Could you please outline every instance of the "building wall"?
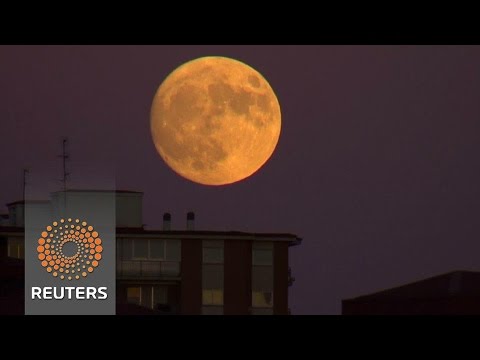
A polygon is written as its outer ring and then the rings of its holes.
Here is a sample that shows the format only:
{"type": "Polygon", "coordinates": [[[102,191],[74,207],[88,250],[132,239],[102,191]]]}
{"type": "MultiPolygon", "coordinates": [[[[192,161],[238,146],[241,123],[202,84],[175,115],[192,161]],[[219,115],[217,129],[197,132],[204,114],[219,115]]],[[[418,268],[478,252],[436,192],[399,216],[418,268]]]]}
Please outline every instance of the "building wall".
{"type": "Polygon", "coordinates": [[[168,293],[168,304],[172,304],[172,312],[176,314],[180,313],[179,312],[180,294],[180,284],[175,284],[177,285],[173,285],[169,286],[168,293]]]}
{"type": "Polygon", "coordinates": [[[201,314],[202,300],[202,241],[195,239],[189,239],[187,240],[182,240],[181,267],[180,305],[180,313],[187,315],[196,315],[201,314]]]}
{"type": "MultiPolygon", "coordinates": [[[[235,240],[215,241],[196,239],[183,239],[180,246],[181,272],[178,286],[171,284],[168,289],[168,303],[174,305],[173,312],[187,315],[212,314],[238,315],[259,314],[273,314],[284,315],[288,314],[288,242],[253,242],[249,240],[235,240]],[[260,290],[273,293],[273,305],[255,306],[252,301],[253,279],[255,268],[255,281],[260,290]],[[205,258],[205,247],[211,248],[217,244],[222,251],[223,256],[211,251],[205,258]],[[215,289],[214,303],[205,302],[209,295],[208,290],[215,289]],[[257,258],[257,264],[253,263],[253,248],[260,252],[256,254],[257,258]],[[222,292],[223,301],[218,303],[218,291],[222,292]],[[221,275],[221,285],[218,281],[217,275],[221,275]],[[217,274],[217,267],[221,274],[217,274]]],[[[117,295],[121,303],[126,301],[126,294],[125,281],[118,285],[117,295]]],[[[141,286],[146,285],[148,279],[140,276],[136,285],[132,277],[128,281],[128,287],[141,286]]],[[[122,242],[120,239],[118,252],[120,265],[122,262],[122,242]]],[[[166,254],[170,253],[167,246],[166,254]]]]}
{"type": "Polygon", "coordinates": [[[251,284],[252,254],[251,256],[252,247],[250,241],[232,240],[234,241],[225,241],[225,261],[224,312],[225,315],[244,315],[249,313],[251,304],[251,284]]]}
{"type": "MultiPolygon", "coordinates": [[[[181,274],[165,273],[161,278],[144,275],[121,277],[117,272],[117,303],[127,304],[127,289],[131,287],[158,286],[168,286],[167,297],[173,313],[197,315],[204,313],[222,313],[226,315],[269,314],[287,315],[288,309],[288,242],[272,242],[228,239],[222,241],[223,257],[221,263],[222,269],[223,303],[218,306],[206,306],[210,309],[218,308],[222,311],[204,312],[206,307],[203,303],[203,280],[207,279],[202,276],[205,265],[203,255],[203,244],[216,241],[197,239],[185,239],[181,241],[181,246],[174,246],[179,240],[162,240],[153,238],[148,241],[166,242],[165,252],[167,260],[181,260],[180,268],[181,274]],[[257,285],[256,304],[254,305],[252,292],[254,281],[257,285]],[[269,292],[273,292],[273,296],[267,296],[269,292]],[[174,258],[168,258],[171,253],[174,258]],[[254,247],[257,251],[254,256],[254,247]],[[273,303],[268,299],[273,298],[273,303]]],[[[0,252],[5,256],[17,248],[13,246],[19,241],[11,241],[5,235],[0,242],[0,252]]],[[[123,237],[117,239],[117,266],[128,259],[135,261],[125,254],[123,246],[125,241],[123,237]]],[[[131,236],[126,240],[135,241],[144,239],[131,236]]],[[[149,258],[144,260],[152,265],[154,259],[149,258]]],[[[155,262],[160,264],[164,260],[155,262]]],[[[155,299],[152,294],[153,304],[155,299]]]]}
{"type": "Polygon", "coordinates": [[[4,236],[1,236],[0,239],[0,259],[3,259],[7,257],[8,255],[8,237],[4,236]]]}
{"type": "Polygon", "coordinates": [[[116,285],[116,301],[117,303],[126,304],[127,302],[127,292],[128,284],[125,284],[124,282],[117,280],[116,285]]]}
{"type": "Polygon", "coordinates": [[[9,214],[9,220],[8,225],[18,227],[23,227],[25,223],[25,207],[23,203],[17,203],[12,205],[11,204],[8,208],[9,214]]]}
{"type": "Polygon", "coordinates": [[[288,315],[288,266],[288,244],[283,242],[279,242],[274,244],[274,314],[279,315],[288,315]]]}
{"type": "Polygon", "coordinates": [[[0,215],[0,226],[10,226],[10,223],[9,214],[4,214],[0,215]]]}

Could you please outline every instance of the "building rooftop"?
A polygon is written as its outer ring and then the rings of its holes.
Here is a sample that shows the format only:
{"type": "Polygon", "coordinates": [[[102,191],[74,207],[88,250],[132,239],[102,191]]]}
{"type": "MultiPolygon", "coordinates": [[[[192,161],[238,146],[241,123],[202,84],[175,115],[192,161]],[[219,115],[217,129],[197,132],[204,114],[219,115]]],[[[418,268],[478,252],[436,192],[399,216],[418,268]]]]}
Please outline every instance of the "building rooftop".
{"type": "Polygon", "coordinates": [[[116,228],[116,234],[162,235],[168,237],[192,238],[209,237],[213,239],[218,238],[236,238],[241,239],[264,240],[281,240],[293,242],[297,245],[301,243],[302,239],[293,234],[285,233],[254,233],[235,231],[218,231],[196,230],[148,230],[141,228],[116,228]]]}
{"type": "Polygon", "coordinates": [[[397,287],[384,290],[379,292],[350,299],[343,301],[366,302],[396,301],[403,300],[423,299],[444,298],[463,296],[480,296],[480,272],[464,271],[454,271],[397,287]]]}
{"type": "MultiPolygon", "coordinates": [[[[165,230],[148,230],[141,228],[124,228],[120,227],[116,229],[116,235],[143,235],[147,237],[161,237],[170,238],[193,239],[197,238],[202,239],[206,237],[213,240],[218,239],[223,239],[227,238],[232,239],[246,240],[269,241],[287,241],[293,246],[301,244],[302,239],[293,234],[285,233],[252,233],[236,231],[216,231],[194,230],[177,231],[173,230],[163,231],[165,230]]],[[[4,226],[0,226],[0,233],[24,233],[24,227],[4,226]]]]}
{"type": "MultiPolygon", "coordinates": [[[[29,200],[28,203],[33,204],[44,204],[50,202],[47,200],[29,200]]],[[[9,203],[6,204],[7,207],[14,205],[20,204],[24,204],[25,202],[24,200],[21,200],[17,201],[9,203]]]]}
{"type": "MultiPolygon", "coordinates": [[[[98,190],[78,189],[69,189],[66,191],[70,193],[73,192],[85,192],[92,193],[99,192],[97,193],[106,192],[114,192],[118,194],[121,193],[144,194],[140,191],[122,190],[98,190]]],[[[53,193],[58,193],[65,192],[62,190],[58,190],[60,191],[56,191],[53,193]]]]}
{"type": "Polygon", "coordinates": [[[24,204],[25,201],[21,200],[20,201],[16,201],[9,203],[6,204],[7,207],[13,205],[20,204],[24,204]]]}
{"type": "MultiPolygon", "coordinates": [[[[117,226],[116,231],[117,236],[128,235],[139,237],[149,237],[187,239],[203,239],[208,238],[214,240],[221,240],[225,239],[234,240],[281,241],[287,242],[291,246],[299,245],[302,239],[293,234],[287,233],[255,233],[236,231],[216,231],[194,230],[194,225],[195,215],[191,211],[187,213],[187,226],[185,230],[171,230],[171,214],[166,212],[163,216],[163,229],[150,230],[143,227],[142,220],[142,204],[141,200],[142,196],[126,196],[120,201],[116,209],[116,222],[117,226]]],[[[8,224],[0,225],[0,233],[18,234],[19,237],[24,231],[24,220],[17,220],[8,224]]],[[[66,192],[73,193],[109,193],[143,195],[143,192],[126,190],[103,190],[69,189],[66,192]]],[[[16,204],[23,204],[25,201],[17,201],[6,205],[9,206],[16,204]]],[[[32,203],[44,203],[49,201],[32,201],[32,203]]],[[[54,193],[61,193],[64,191],[58,191],[54,193]]]]}

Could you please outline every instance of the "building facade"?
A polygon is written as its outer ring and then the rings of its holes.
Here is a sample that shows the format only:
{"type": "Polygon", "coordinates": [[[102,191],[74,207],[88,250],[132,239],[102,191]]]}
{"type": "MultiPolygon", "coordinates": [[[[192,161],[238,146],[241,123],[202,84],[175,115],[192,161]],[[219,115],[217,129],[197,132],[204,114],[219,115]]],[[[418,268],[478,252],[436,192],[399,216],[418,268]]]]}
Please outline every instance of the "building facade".
{"type": "MultiPolygon", "coordinates": [[[[195,221],[193,212],[187,213],[186,228],[182,230],[171,230],[171,214],[163,214],[163,225],[161,230],[147,230],[142,223],[142,192],[117,191],[115,195],[116,207],[116,243],[117,313],[129,313],[134,309],[154,314],[219,315],[285,315],[289,313],[288,300],[288,289],[293,281],[288,261],[289,247],[301,244],[301,239],[291,234],[228,232],[195,230],[195,221]]],[[[10,214],[3,216],[3,224],[0,228],[0,259],[24,259],[24,202],[16,202],[7,205],[10,214]]],[[[79,191],[70,190],[67,195],[78,195],[79,191]]]]}
{"type": "Polygon", "coordinates": [[[342,301],[342,315],[476,315],[480,314],[480,273],[468,271],[455,271],[375,293],[342,301]]]}

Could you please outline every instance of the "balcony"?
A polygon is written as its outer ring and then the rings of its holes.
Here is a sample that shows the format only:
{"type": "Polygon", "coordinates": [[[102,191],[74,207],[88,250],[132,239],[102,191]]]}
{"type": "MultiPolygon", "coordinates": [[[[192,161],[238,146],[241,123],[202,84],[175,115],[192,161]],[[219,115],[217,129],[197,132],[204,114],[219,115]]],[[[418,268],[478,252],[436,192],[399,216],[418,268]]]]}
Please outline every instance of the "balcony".
{"type": "Polygon", "coordinates": [[[126,261],[121,261],[117,262],[117,278],[122,279],[151,279],[174,278],[180,276],[180,262],[176,261],[159,261],[137,260],[130,260],[126,261]]]}

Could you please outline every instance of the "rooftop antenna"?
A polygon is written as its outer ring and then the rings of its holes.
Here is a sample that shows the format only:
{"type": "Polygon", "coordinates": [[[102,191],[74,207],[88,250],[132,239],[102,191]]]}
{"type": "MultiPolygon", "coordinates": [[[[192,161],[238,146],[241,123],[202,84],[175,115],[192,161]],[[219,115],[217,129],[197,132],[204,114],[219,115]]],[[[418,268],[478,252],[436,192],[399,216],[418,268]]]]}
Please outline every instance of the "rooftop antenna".
{"type": "Polygon", "coordinates": [[[27,178],[29,173],[29,169],[25,168],[23,170],[23,195],[22,199],[25,204],[25,198],[27,182],[27,178]]]}
{"type": "Polygon", "coordinates": [[[66,149],[67,148],[68,138],[64,137],[62,140],[62,155],[58,156],[62,159],[63,169],[63,176],[61,181],[63,185],[64,197],[64,207],[66,212],[66,199],[67,193],[66,195],[67,188],[67,184],[68,178],[70,174],[67,171],[67,161],[69,158],[69,156],[66,149]]]}

